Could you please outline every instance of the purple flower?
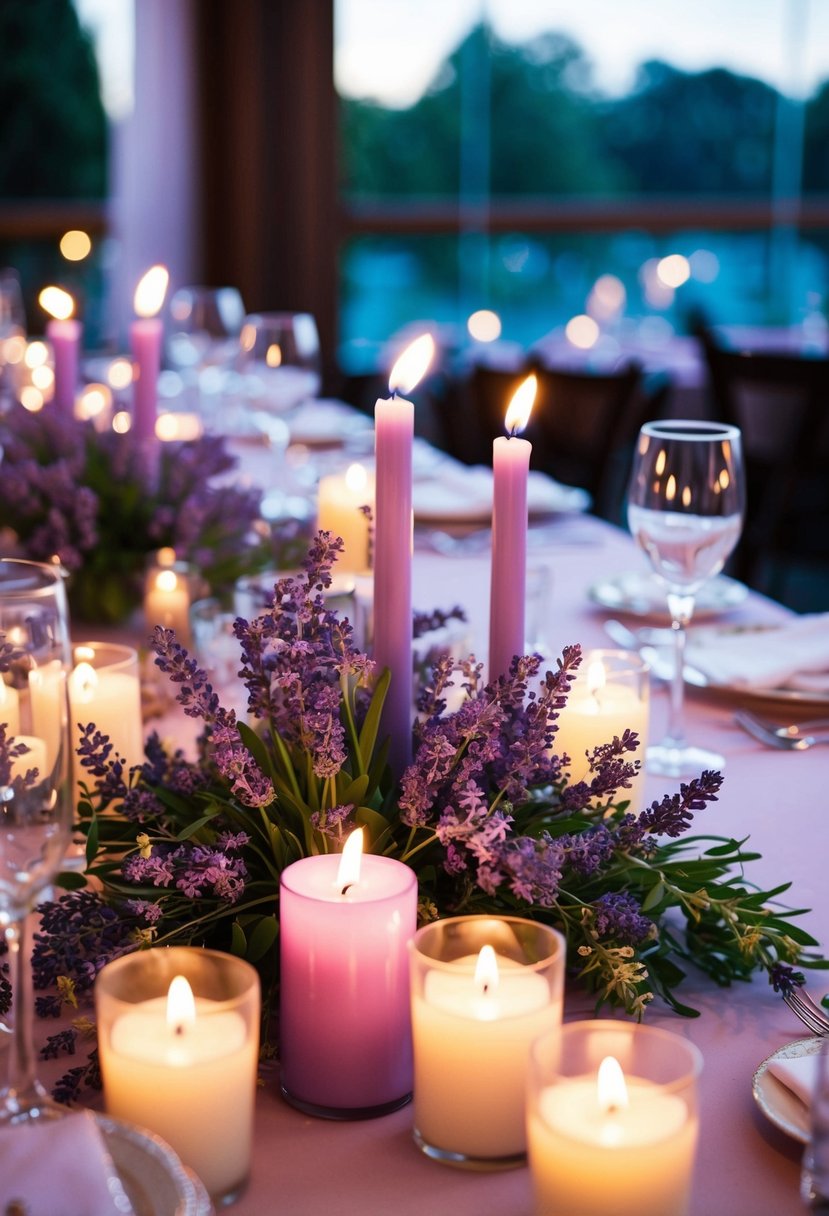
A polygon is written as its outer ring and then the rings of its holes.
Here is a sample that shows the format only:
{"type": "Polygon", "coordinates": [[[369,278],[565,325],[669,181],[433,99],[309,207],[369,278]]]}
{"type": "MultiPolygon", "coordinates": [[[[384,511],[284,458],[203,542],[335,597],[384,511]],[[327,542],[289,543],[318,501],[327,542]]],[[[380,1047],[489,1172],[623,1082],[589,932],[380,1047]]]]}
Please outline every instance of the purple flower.
{"type": "Polygon", "coordinates": [[[634,897],[626,892],[606,892],[597,899],[594,905],[596,929],[601,937],[609,938],[621,943],[635,945],[647,937],[653,928],[653,922],[646,916],[642,914],[640,905],[634,897]]]}
{"type": "Polygon", "coordinates": [[[687,830],[691,823],[694,811],[704,809],[708,802],[716,801],[723,778],[719,772],[707,770],[702,773],[701,777],[680,785],[680,793],[672,795],[665,795],[661,801],[653,803],[651,807],[642,812],[639,818],[640,828],[658,835],[677,837],[687,830]]]}

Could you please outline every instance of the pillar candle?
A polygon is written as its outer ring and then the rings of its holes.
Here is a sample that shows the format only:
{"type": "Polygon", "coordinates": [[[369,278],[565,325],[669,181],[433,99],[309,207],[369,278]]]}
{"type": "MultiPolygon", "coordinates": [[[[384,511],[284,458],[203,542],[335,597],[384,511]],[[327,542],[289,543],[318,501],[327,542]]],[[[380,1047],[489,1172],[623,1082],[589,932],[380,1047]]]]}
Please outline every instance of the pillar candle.
{"type": "Polygon", "coordinates": [[[107,965],[96,983],[100,1059],[107,1112],[114,1117],[147,1128],[168,1142],[186,1165],[194,1169],[213,1198],[224,1202],[238,1192],[248,1176],[251,1157],[258,1049],[259,979],[247,963],[211,952],[176,948],[171,959],[145,961],[141,954],[107,965]],[[163,996],[144,995],[155,987],[141,976],[143,970],[175,972],[163,996]],[[195,975],[187,965],[186,955],[204,955],[193,963],[195,975]],[[206,968],[205,991],[200,993],[200,977],[206,968]]]}
{"type": "MultiPolygon", "coordinates": [[[[391,680],[382,715],[382,735],[390,737],[389,764],[398,777],[411,759],[413,706],[412,641],[412,453],[414,426],[414,407],[410,401],[394,397],[375,402],[376,481],[375,547],[374,558],[374,657],[378,670],[389,668],[391,680]]],[[[390,378],[390,389],[410,391],[425,373],[434,352],[434,342],[430,335],[425,335],[407,348],[394,366],[390,378]]]]}
{"type": "Polygon", "coordinates": [[[158,313],[162,306],[169,279],[168,271],[162,266],[153,266],[142,278],[136,288],[134,306],[138,317],[130,324],[130,344],[134,359],[133,380],[133,409],[132,430],[138,441],[151,441],[155,439],[157,410],[157,384],[160,367],[163,335],[163,325],[158,313]]]}
{"type": "Polygon", "coordinates": [[[18,734],[20,730],[19,695],[15,688],[6,684],[0,675],[0,724],[5,724],[6,730],[6,738],[18,734]]]}
{"type": "Polygon", "coordinates": [[[74,417],[75,398],[79,376],[79,364],[82,329],[81,323],[74,319],[53,319],[48,322],[46,328],[46,336],[52,348],[54,363],[54,404],[65,417],[74,417]]]}
{"type": "Polygon", "coordinates": [[[417,948],[432,926],[420,931],[413,949],[412,1016],[415,1068],[415,1138],[430,1156],[507,1164],[526,1151],[525,1094],[530,1049],[534,1040],[560,1026],[562,1012],[564,945],[557,933],[542,926],[529,926],[548,937],[533,961],[509,957],[498,945],[498,918],[468,918],[493,926],[491,940],[480,953],[446,960],[434,959],[417,948]]]}
{"type": "Polygon", "coordinates": [[[90,784],[88,771],[80,767],[76,755],[82,728],[93,722],[98,730],[109,737],[116,752],[121,756],[128,772],[130,767],[141,764],[144,756],[140,686],[136,652],[128,647],[97,643],[89,643],[75,648],[76,666],[69,677],[70,735],[75,766],[75,779],[79,797],[81,783],[90,784]]]}
{"type": "Polygon", "coordinates": [[[61,660],[53,660],[29,672],[29,684],[32,724],[35,734],[44,740],[48,768],[52,770],[59,758],[66,718],[66,674],[61,660]]]}
{"type": "Polygon", "coordinates": [[[508,675],[513,657],[524,654],[525,644],[526,553],[528,520],[527,488],[531,443],[515,436],[526,424],[536,391],[536,377],[530,375],[518,388],[507,412],[506,425],[509,434],[495,439],[493,446],[494,489],[493,494],[489,660],[489,680],[508,675]]]}
{"type": "Polygon", "coordinates": [[[368,570],[370,563],[370,522],[361,508],[367,504],[373,510],[375,497],[374,480],[361,464],[353,464],[343,473],[330,474],[320,479],[318,497],[318,528],[333,533],[344,540],[344,550],[338,557],[335,570],[359,573],[368,570]]]}
{"type": "Polygon", "coordinates": [[[184,574],[168,567],[151,571],[148,578],[148,583],[144,601],[144,610],[146,626],[150,631],[157,625],[174,630],[178,641],[186,646],[190,642],[190,597],[187,579],[184,574]]]}
{"type": "Polygon", "coordinates": [[[28,771],[37,769],[36,783],[45,779],[48,775],[46,747],[45,741],[37,737],[28,735],[18,734],[15,738],[15,744],[25,746],[27,750],[22,754],[11,758],[11,778],[24,778],[28,771]]]}
{"type": "Polygon", "coordinates": [[[330,854],[303,858],[283,870],[280,887],[280,1030],[283,1093],[292,1103],[309,1112],[343,1116],[385,1112],[405,1103],[412,1092],[412,1072],[407,943],[416,929],[417,887],[414,871],[392,858],[368,855],[362,858],[359,880],[348,885],[339,882],[340,855],[330,854]]]}

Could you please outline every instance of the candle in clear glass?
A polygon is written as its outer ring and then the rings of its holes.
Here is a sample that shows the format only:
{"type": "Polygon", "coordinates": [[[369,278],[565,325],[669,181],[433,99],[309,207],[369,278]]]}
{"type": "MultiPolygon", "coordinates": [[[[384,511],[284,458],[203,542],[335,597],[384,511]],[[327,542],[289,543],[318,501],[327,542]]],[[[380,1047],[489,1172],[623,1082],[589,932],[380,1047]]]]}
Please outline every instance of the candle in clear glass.
{"type": "Polygon", "coordinates": [[[594,1020],[563,1025],[560,1035],[542,1037],[532,1048],[527,1115],[529,1161],[534,1187],[536,1216],[657,1216],[687,1216],[697,1135],[696,1080],[702,1060],[697,1048],[679,1035],[627,1021],[594,1020]],[[600,1065],[609,1058],[617,1064],[601,1067],[604,1074],[621,1071],[625,1084],[600,1089],[600,1065]]]}
{"type": "MultiPolygon", "coordinates": [[[[131,647],[110,643],[91,641],[74,647],[75,666],[68,679],[72,749],[75,756],[82,728],[93,722],[98,731],[108,736],[116,752],[122,757],[128,773],[130,766],[142,764],[144,756],[144,742],[138,658],[137,651],[131,647]]],[[[75,777],[78,795],[80,783],[90,784],[89,771],[81,767],[76,756],[75,777]]]]}
{"type": "Polygon", "coordinates": [[[561,1023],[565,946],[563,938],[553,929],[520,918],[473,916],[441,920],[419,930],[411,945],[412,1021],[415,1067],[414,1111],[416,1143],[426,1154],[445,1163],[474,1168],[506,1168],[523,1163],[526,1148],[525,1093],[531,1043],[543,1033],[555,1033],[561,1023]],[[476,973],[482,947],[494,950],[497,975],[476,973]]]}
{"type": "Polygon", "coordinates": [[[166,1140],[186,1164],[197,1173],[215,1201],[226,1203],[241,1192],[250,1171],[259,1038],[260,988],[257,972],[244,960],[210,950],[178,947],[143,951],[105,965],[95,981],[95,995],[100,1059],[107,1113],[116,1118],[148,1128],[166,1140]],[[168,997],[172,981],[180,975],[187,979],[196,1007],[183,1015],[172,1009],[168,1020],[168,997]]]}

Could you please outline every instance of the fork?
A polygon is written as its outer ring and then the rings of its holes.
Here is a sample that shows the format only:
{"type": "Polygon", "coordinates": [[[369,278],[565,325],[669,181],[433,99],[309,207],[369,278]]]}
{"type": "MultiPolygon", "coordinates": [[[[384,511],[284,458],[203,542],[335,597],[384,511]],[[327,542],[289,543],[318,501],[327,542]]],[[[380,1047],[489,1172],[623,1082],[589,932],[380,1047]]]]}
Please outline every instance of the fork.
{"type": "Polygon", "coordinates": [[[783,993],[783,1000],[792,1011],[815,1035],[822,1036],[829,1035],[829,1013],[815,1002],[804,989],[795,987],[783,993]]]}
{"type": "Polygon", "coordinates": [[[773,728],[768,726],[751,714],[742,710],[737,710],[734,715],[735,722],[755,738],[769,746],[784,750],[805,751],[816,745],[829,744],[829,732],[804,735],[781,734],[773,728]]]}
{"type": "Polygon", "coordinates": [[[766,728],[782,738],[797,738],[816,731],[829,730],[829,717],[816,718],[795,723],[777,723],[743,709],[742,716],[747,719],[751,719],[762,727],[766,728]]]}

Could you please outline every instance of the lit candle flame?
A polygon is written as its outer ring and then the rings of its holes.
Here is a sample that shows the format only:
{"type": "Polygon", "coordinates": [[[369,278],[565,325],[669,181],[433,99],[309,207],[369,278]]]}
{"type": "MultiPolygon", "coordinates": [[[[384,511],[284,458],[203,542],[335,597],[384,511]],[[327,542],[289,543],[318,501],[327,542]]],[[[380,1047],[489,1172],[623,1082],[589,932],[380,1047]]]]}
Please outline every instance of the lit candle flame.
{"type": "Polygon", "coordinates": [[[168,1027],[177,1035],[184,1034],[185,1027],[194,1025],[196,1018],[195,1001],[190,984],[184,976],[178,975],[173,978],[170,985],[167,998],[166,1019],[168,1027]]]}
{"type": "Polygon", "coordinates": [[[363,847],[363,828],[357,828],[347,837],[341,856],[337,874],[336,886],[344,896],[350,887],[359,882],[361,870],[361,862],[363,847]]]}
{"type": "Polygon", "coordinates": [[[537,390],[537,378],[534,373],[525,378],[515,391],[508,407],[505,419],[505,428],[509,435],[517,434],[524,430],[528,422],[535,399],[537,390]]]}
{"type": "Polygon", "coordinates": [[[358,463],[354,463],[348,467],[345,476],[345,483],[349,491],[357,493],[365,489],[367,485],[368,475],[365,467],[358,463]]]}
{"type": "Polygon", "coordinates": [[[487,944],[481,948],[476,964],[474,979],[476,984],[484,995],[498,987],[500,978],[495,951],[493,947],[487,944]]]}
{"type": "Polygon", "coordinates": [[[435,348],[434,337],[427,333],[414,340],[402,353],[393,366],[389,378],[389,389],[393,394],[399,390],[404,394],[410,392],[424,376],[434,356],[435,348]]]}
{"type": "Polygon", "coordinates": [[[178,583],[178,579],[174,570],[168,568],[160,571],[156,577],[155,584],[157,589],[162,592],[171,592],[175,590],[178,583]]]}
{"type": "MultiPolygon", "coordinates": [[[[70,676],[69,681],[73,697],[84,704],[92,700],[98,685],[98,674],[92,665],[85,661],[79,661],[70,676]]],[[[79,648],[76,652],[76,660],[78,656],[78,652],[83,650],[85,652],[87,648],[79,648]]]]}
{"type": "Polygon", "coordinates": [[[148,318],[155,316],[160,310],[163,304],[169,281],[169,273],[166,267],[162,265],[154,265],[141,278],[136,288],[134,296],[134,310],[139,317],[148,318]]]}
{"type": "Polygon", "coordinates": [[[56,320],[68,320],[73,314],[75,305],[73,298],[67,291],[56,286],[48,286],[41,290],[38,297],[39,305],[56,320]]]}
{"type": "Polygon", "coordinates": [[[617,1059],[612,1056],[607,1056],[602,1060],[598,1070],[597,1083],[597,1096],[599,1107],[603,1113],[608,1114],[628,1106],[628,1093],[623,1071],[617,1059]]]}
{"type": "Polygon", "coordinates": [[[597,660],[590,663],[587,669],[587,683],[589,695],[594,696],[605,687],[607,680],[605,668],[601,660],[597,660]]]}

